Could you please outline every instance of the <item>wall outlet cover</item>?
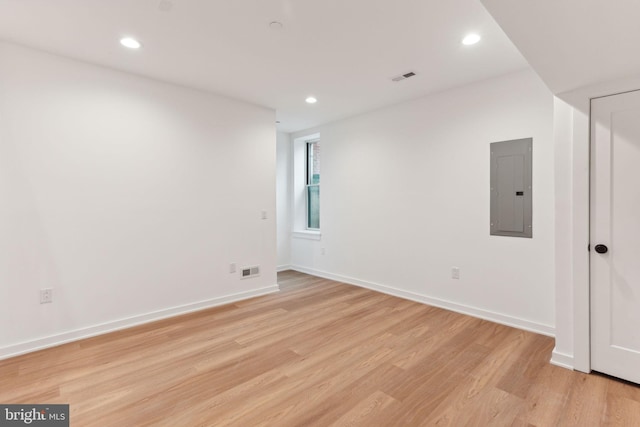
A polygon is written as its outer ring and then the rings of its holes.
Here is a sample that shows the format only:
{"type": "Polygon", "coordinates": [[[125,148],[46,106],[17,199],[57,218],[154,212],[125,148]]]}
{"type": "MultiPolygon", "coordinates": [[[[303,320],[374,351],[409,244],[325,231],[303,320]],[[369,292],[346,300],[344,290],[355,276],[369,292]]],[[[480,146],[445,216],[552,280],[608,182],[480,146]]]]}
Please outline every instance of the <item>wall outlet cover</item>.
{"type": "Polygon", "coordinates": [[[40,292],[40,304],[52,303],[52,297],[53,289],[41,289],[40,292]]]}

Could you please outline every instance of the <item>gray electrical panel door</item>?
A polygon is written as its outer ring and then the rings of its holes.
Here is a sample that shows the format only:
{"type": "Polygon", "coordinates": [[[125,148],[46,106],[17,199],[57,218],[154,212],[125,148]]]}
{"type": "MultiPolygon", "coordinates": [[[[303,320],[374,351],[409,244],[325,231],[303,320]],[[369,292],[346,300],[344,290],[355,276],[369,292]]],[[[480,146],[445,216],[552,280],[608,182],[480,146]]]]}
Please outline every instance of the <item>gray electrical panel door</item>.
{"type": "Polygon", "coordinates": [[[491,156],[490,183],[490,234],[494,235],[532,238],[532,138],[490,143],[491,156]]]}

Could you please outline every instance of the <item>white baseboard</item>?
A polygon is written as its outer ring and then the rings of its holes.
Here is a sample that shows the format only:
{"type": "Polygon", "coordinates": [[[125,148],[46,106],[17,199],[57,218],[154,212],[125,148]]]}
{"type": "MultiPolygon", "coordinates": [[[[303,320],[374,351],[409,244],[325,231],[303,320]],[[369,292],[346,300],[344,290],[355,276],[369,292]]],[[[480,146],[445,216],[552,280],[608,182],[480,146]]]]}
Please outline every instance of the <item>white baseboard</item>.
{"type": "Polygon", "coordinates": [[[278,266],[277,267],[276,271],[279,272],[280,272],[292,269],[292,266],[290,264],[287,264],[278,266]]]}
{"type": "Polygon", "coordinates": [[[572,355],[564,354],[566,353],[559,352],[554,348],[550,362],[551,364],[568,369],[572,370],[574,369],[573,364],[574,360],[572,355]]]}
{"type": "Polygon", "coordinates": [[[383,285],[321,271],[304,267],[294,265],[290,268],[296,271],[365,288],[394,296],[437,307],[486,320],[516,328],[540,334],[553,337],[555,336],[555,328],[551,326],[530,321],[491,311],[465,305],[408,291],[390,287],[383,285]]]}
{"type": "Polygon", "coordinates": [[[0,348],[0,360],[9,358],[47,348],[128,328],[176,316],[256,297],[280,291],[278,284],[271,286],[224,296],[203,301],[182,305],[105,323],[32,340],[0,348]]]}

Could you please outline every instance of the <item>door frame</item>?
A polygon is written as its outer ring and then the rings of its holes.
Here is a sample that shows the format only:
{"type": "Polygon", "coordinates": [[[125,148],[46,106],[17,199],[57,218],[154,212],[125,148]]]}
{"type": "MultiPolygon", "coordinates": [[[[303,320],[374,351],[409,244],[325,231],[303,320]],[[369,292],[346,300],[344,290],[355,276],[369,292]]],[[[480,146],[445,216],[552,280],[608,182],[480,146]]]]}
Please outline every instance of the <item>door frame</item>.
{"type": "MultiPolygon", "coordinates": [[[[602,305],[599,296],[613,304],[613,290],[615,282],[613,278],[605,279],[615,270],[612,264],[615,258],[607,257],[597,254],[595,249],[599,243],[612,244],[615,234],[614,229],[623,230],[614,225],[614,201],[616,192],[614,185],[616,170],[631,174],[629,166],[620,165],[618,170],[611,161],[616,157],[615,151],[614,119],[611,115],[617,112],[628,112],[627,108],[634,108],[633,119],[637,119],[640,99],[640,89],[637,89],[591,99],[590,130],[590,178],[590,194],[603,200],[590,201],[590,233],[593,232],[588,260],[593,262],[594,267],[597,263],[598,270],[590,269],[593,276],[590,281],[590,294],[597,297],[590,297],[590,328],[597,328],[597,336],[595,330],[590,330],[590,364],[593,365],[594,355],[598,355],[598,370],[623,379],[628,379],[636,382],[640,381],[633,369],[629,370],[638,360],[637,356],[630,356],[638,351],[627,349],[612,350],[613,344],[609,340],[613,339],[613,327],[625,329],[623,324],[614,327],[613,319],[605,320],[613,314],[613,305],[608,309],[604,308],[607,304],[602,305]],[[609,115],[608,124],[600,126],[594,121],[594,108],[597,102],[601,102],[597,117],[605,121],[609,115]],[[595,176],[593,172],[603,167],[602,176],[595,176]],[[594,317],[594,305],[599,306],[598,317],[594,317]]],[[[620,248],[624,253],[629,242],[620,248]]],[[[621,253],[622,261],[626,256],[621,253]]],[[[634,150],[636,144],[631,144],[634,150]]],[[[627,323],[627,327],[633,326],[627,323]]]]}
{"type": "MultiPolygon", "coordinates": [[[[557,216],[566,216],[569,225],[567,230],[556,229],[556,319],[560,318],[563,310],[571,311],[568,321],[556,322],[556,347],[572,348],[573,354],[554,353],[551,361],[584,372],[591,372],[590,335],[590,268],[588,247],[590,234],[590,180],[591,158],[590,154],[591,140],[591,100],[640,89],[640,76],[590,86],[556,96],[570,108],[570,116],[561,123],[554,122],[554,133],[558,134],[558,127],[563,128],[570,135],[567,140],[555,140],[557,151],[560,144],[569,144],[570,160],[570,187],[568,191],[571,206],[568,212],[555,211],[557,216]],[[568,232],[567,242],[560,248],[558,231],[568,232]]],[[[556,169],[566,167],[566,164],[556,164],[556,169]]],[[[557,192],[556,197],[561,197],[557,192]]]]}

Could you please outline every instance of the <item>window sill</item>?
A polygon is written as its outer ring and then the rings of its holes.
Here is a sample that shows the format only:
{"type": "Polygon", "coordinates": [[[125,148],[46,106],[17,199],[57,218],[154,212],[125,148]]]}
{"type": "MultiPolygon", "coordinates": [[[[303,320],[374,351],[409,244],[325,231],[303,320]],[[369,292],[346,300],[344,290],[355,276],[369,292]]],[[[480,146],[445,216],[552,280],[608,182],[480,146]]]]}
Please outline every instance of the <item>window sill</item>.
{"type": "Polygon", "coordinates": [[[292,231],[292,237],[294,238],[312,240],[321,240],[321,233],[320,231],[310,230],[300,230],[296,231],[292,231]]]}

